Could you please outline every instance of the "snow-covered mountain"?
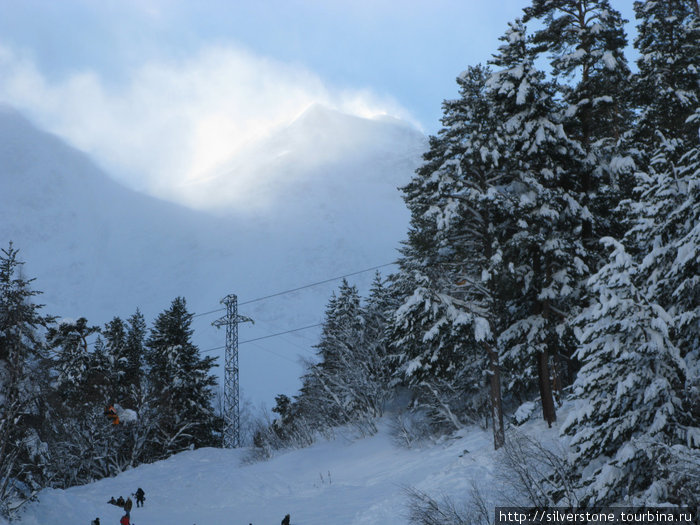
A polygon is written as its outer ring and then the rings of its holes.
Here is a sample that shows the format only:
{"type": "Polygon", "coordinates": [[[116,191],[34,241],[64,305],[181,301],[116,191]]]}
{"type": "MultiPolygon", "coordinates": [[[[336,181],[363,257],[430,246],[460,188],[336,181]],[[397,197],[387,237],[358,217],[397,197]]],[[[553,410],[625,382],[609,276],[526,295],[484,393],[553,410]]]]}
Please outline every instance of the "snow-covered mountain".
{"type": "MultiPolygon", "coordinates": [[[[72,318],[84,315],[93,324],[103,324],[115,315],[126,318],[139,306],[149,322],[177,296],[185,296],[190,310],[199,313],[219,309],[219,298],[235,292],[241,302],[393,261],[409,217],[396,187],[407,182],[420,159],[425,137],[399,121],[358,119],[315,105],[286,128],[240,155],[205,180],[191,181],[191,205],[200,211],[140,194],[118,185],[84,154],[37,128],[11,108],[0,108],[0,243],[5,247],[12,240],[25,264],[25,276],[34,277],[47,313],[72,318]],[[247,199],[263,204],[242,211],[238,203],[240,184],[247,184],[247,199]],[[311,151],[324,152],[311,163],[311,151]]],[[[312,330],[241,345],[241,390],[254,402],[271,402],[275,393],[295,393],[300,370],[297,355],[308,356],[317,332],[312,330]]],[[[336,282],[241,306],[240,312],[253,318],[257,324],[241,326],[241,341],[316,323],[322,320],[323,308],[336,282]]],[[[195,318],[195,341],[203,351],[223,345],[224,335],[209,326],[222,312],[195,318]]],[[[371,272],[350,279],[365,288],[372,277],[371,272]]]]}
{"type": "Polygon", "coordinates": [[[283,216],[335,222],[354,214],[359,222],[379,211],[373,209],[378,203],[387,213],[396,214],[395,204],[404,205],[396,197],[396,186],[406,183],[406,175],[415,169],[417,148],[422,149],[422,139],[413,128],[402,122],[388,117],[382,120],[370,120],[330,110],[315,103],[293,122],[271,136],[257,142],[207,175],[174,190],[187,194],[179,199],[191,207],[214,211],[218,214],[234,214],[238,210],[247,210],[246,215],[283,216]]]}

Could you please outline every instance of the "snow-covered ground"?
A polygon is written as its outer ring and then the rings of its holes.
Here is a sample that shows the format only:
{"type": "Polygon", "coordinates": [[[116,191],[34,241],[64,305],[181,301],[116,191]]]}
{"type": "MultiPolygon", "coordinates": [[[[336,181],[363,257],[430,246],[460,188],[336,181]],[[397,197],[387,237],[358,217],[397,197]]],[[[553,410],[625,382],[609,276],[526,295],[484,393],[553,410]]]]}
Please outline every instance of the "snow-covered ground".
{"type": "MultiPolygon", "coordinates": [[[[352,431],[339,432],[336,439],[317,443],[309,448],[283,452],[266,462],[246,463],[247,450],[203,449],[185,452],[155,464],[140,466],[113,478],[66,490],[46,490],[41,493],[39,502],[30,504],[19,521],[23,525],[51,525],[56,524],[87,525],[98,516],[102,525],[117,525],[122,514],[121,509],[105,503],[111,496],[130,495],[142,486],[146,493],[145,507],[133,509],[131,515],[134,525],[277,525],[288,512],[294,525],[405,525],[408,521],[406,487],[414,487],[438,499],[445,495],[451,496],[458,504],[467,500],[474,480],[487,494],[495,490],[492,474],[500,453],[493,450],[491,433],[474,426],[450,437],[410,449],[398,446],[392,436],[390,420],[384,419],[376,435],[363,439],[351,437],[352,431]]],[[[547,429],[543,421],[537,418],[519,428],[528,434],[557,439],[558,428],[547,429]]]]}

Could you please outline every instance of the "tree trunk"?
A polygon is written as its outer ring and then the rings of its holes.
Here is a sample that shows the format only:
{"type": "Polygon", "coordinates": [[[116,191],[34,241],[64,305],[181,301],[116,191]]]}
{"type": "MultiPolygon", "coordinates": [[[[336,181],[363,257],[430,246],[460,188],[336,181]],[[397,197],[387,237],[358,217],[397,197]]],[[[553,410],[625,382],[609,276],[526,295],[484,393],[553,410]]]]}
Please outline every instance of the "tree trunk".
{"type": "Polygon", "coordinates": [[[489,358],[490,392],[490,400],[494,439],[494,449],[497,450],[505,444],[505,436],[503,416],[501,390],[500,369],[498,361],[498,354],[490,344],[485,343],[486,350],[489,358]]]}
{"type": "Polygon", "coordinates": [[[558,351],[553,354],[552,380],[553,393],[558,406],[561,406],[561,402],[563,387],[563,376],[561,359],[558,351]]]}
{"type": "Polygon", "coordinates": [[[556,421],[556,415],[550,380],[550,374],[548,362],[549,358],[547,350],[538,353],[538,369],[539,385],[542,404],[543,417],[551,429],[552,422],[556,421]]]}

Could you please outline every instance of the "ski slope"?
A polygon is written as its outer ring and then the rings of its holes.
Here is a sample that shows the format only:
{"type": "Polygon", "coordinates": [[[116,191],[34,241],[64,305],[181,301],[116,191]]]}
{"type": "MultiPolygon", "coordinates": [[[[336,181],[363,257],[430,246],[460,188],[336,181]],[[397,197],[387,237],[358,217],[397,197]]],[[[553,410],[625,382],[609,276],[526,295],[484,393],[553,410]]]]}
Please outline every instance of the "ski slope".
{"type": "MultiPolygon", "coordinates": [[[[458,505],[467,502],[473,480],[488,494],[495,490],[492,477],[500,452],[494,452],[491,431],[472,426],[449,437],[409,449],[395,444],[390,417],[380,421],[378,434],[367,438],[357,438],[350,429],[338,431],[336,439],[319,442],[308,448],[282,452],[266,462],[246,463],[247,449],[227,450],[210,448],[184,452],[164,461],[138,467],[113,478],[66,490],[46,490],[41,493],[39,502],[29,504],[19,522],[23,525],[45,525],[56,524],[87,525],[98,516],[102,525],[117,525],[122,514],[122,510],[106,503],[111,496],[130,495],[140,486],[146,491],[145,507],[132,509],[131,514],[133,525],[277,525],[288,512],[293,525],[405,525],[408,521],[406,488],[414,487],[437,499],[445,495],[452,496],[458,505]]],[[[558,427],[549,428],[538,418],[523,425],[520,430],[543,439],[558,440],[558,427]]]]}

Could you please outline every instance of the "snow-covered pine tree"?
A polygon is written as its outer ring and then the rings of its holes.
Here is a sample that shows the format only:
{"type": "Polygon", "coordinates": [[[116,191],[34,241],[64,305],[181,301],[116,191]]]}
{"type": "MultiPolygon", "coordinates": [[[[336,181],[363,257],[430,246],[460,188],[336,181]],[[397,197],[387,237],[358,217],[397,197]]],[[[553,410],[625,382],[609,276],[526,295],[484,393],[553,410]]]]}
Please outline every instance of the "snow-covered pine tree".
{"type": "Polygon", "coordinates": [[[498,449],[504,441],[498,356],[494,336],[499,318],[498,306],[500,253],[498,236],[509,229],[502,225],[499,214],[503,173],[499,169],[501,152],[495,130],[496,122],[485,94],[485,83],[489,73],[485,67],[469,67],[458,79],[460,98],[443,102],[442,127],[437,136],[430,138],[430,148],[424,156],[424,162],[404,190],[404,198],[411,213],[411,225],[408,238],[403,249],[397,286],[406,296],[391,322],[391,342],[397,366],[397,377],[418,393],[420,399],[453,428],[464,425],[463,418],[479,419],[489,404],[494,431],[494,445],[498,449]]]}
{"type": "Polygon", "coordinates": [[[40,488],[33,477],[31,465],[36,454],[30,447],[38,441],[36,430],[31,422],[32,416],[36,416],[37,398],[40,393],[41,361],[44,356],[45,349],[40,332],[52,322],[52,318],[40,313],[41,305],[34,303],[34,299],[40,292],[31,289],[32,279],[25,278],[21,271],[22,262],[18,258],[18,250],[11,244],[0,252],[0,516],[10,517],[22,503],[33,496],[35,491],[40,488]]]}
{"type": "Polygon", "coordinates": [[[53,369],[57,372],[54,386],[61,402],[56,406],[56,410],[65,410],[65,415],[78,415],[88,403],[85,394],[91,362],[88,338],[99,331],[98,326],[90,326],[84,317],[77,320],[61,320],[58,325],[50,327],[47,333],[47,345],[53,356],[53,369]]]}
{"type": "Polygon", "coordinates": [[[566,343],[567,322],[580,298],[579,283],[588,271],[584,262],[586,253],[579,235],[584,216],[582,205],[578,204],[575,180],[583,164],[583,152],[579,144],[569,139],[560,122],[552,84],[545,81],[545,74],[535,68],[532,55],[526,44],[525,26],[517,19],[501,39],[504,43],[491,61],[496,71],[488,80],[487,85],[494,113],[501,122],[498,132],[503,149],[511,153],[502,159],[500,167],[510,178],[500,191],[504,194],[503,213],[509,215],[510,231],[502,246],[502,265],[506,267],[513,283],[507,297],[507,327],[499,336],[503,362],[507,364],[510,390],[525,389],[537,376],[544,418],[550,425],[556,418],[552,389],[552,380],[561,387],[561,365],[574,352],[566,343]],[[550,355],[552,362],[560,365],[550,368],[550,355]]]}
{"type": "Polygon", "coordinates": [[[115,317],[105,325],[101,332],[104,338],[104,352],[110,364],[110,385],[112,389],[110,393],[110,400],[108,404],[118,403],[122,406],[126,406],[124,401],[128,401],[130,387],[125,381],[125,372],[127,363],[126,354],[126,327],[123,321],[119,317],[115,317]]]}
{"type": "Polygon", "coordinates": [[[302,386],[294,401],[290,402],[285,396],[277,396],[277,406],[273,410],[282,416],[271,428],[259,434],[257,440],[260,446],[277,446],[306,445],[313,441],[315,432],[324,432],[339,424],[351,423],[364,432],[372,433],[376,431],[375,419],[382,414],[384,403],[390,392],[389,382],[391,377],[387,364],[385,331],[388,315],[395,301],[377,273],[366,305],[362,307],[357,289],[344,279],[337,292],[333,292],[326,307],[324,323],[319,344],[315,346],[317,353],[316,360],[307,362],[307,369],[302,379],[302,386]],[[281,443],[263,443],[265,439],[275,441],[279,439],[281,443]]]}
{"type": "MultiPolygon", "coordinates": [[[[316,360],[305,362],[306,372],[301,378],[302,384],[300,392],[295,399],[293,411],[297,417],[297,423],[301,424],[301,419],[312,428],[329,427],[346,421],[345,415],[335,410],[331,410],[327,401],[327,388],[322,380],[322,374],[319,366],[323,360],[322,356],[318,355],[316,360]]],[[[318,346],[322,344],[324,340],[335,328],[336,323],[334,318],[337,301],[335,290],[331,295],[325,309],[321,340],[318,346]]],[[[321,352],[319,347],[317,353],[321,352]]]]}
{"type": "MultiPolygon", "coordinates": [[[[650,0],[644,3],[635,3],[635,10],[640,23],[640,32],[635,44],[640,54],[639,73],[635,76],[637,91],[636,103],[640,113],[636,156],[638,170],[635,174],[636,184],[634,197],[621,206],[628,214],[629,230],[623,241],[639,262],[639,286],[668,312],[672,319],[670,326],[671,338],[685,360],[687,372],[684,394],[684,412],[696,428],[700,419],[700,99],[700,14],[696,0],[679,0],[660,2],[650,0]]],[[[695,473],[683,481],[675,474],[686,469],[671,469],[671,479],[676,479],[677,486],[700,494],[700,459],[698,430],[690,428],[687,432],[691,450],[672,454],[670,462],[679,465],[693,465],[687,458],[695,456],[695,473]]]]}
{"type": "MultiPolygon", "coordinates": [[[[700,342],[700,302],[698,298],[700,262],[699,244],[700,200],[700,144],[690,149],[674,163],[671,159],[675,156],[676,144],[671,145],[668,152],[666,146],[670,141],[663,140],[645,170],[637,173],[638,186],[635,200],[629,202],[632,226],[624,241],[639,254],[641,262],[640,270],[645,279],[647,289],[676,319],[674,331],[677,343],[684,355],[697,349],[700,342]]],[[[700,122],[700,110],[697,117],[700,122]]]]}
{"type": "MultiPolygon", "coordinates": [[[[633,225],[624,240],[639,253],[639,286],[668,312],[671,338],[685,362],[687,371],[683,397],[683,412],[689,421],[686,431],[690,450],[680,450],[676,446],[669,455],[669,461],[679,466],[670,470],[669,479],[677,479],[677,474],[686,470],[694,463],[686,458],[694,457],[695,472],[676,484],[689,494],[700,494],[700,389],[700,143],[678,158],[677,154],[680,138],[668,140],[662,140],[646,169],[637,173],[637,200],[631,201],[629,206],[633,225]]],[[[692,120],[700,125],[700,111],[698,111],[692,120]]]]}
{"type": "Polygon", "coordinates": [[[365,357],[363,365],[367,379],[367,384],[374,392],[373,396],[378,402],[375,412],[382,409],[383,400],[389,396],[392,371],[388,358],[388,343],[387,330],[391,316],[398,306],[398,300],[395,296],[392,287],[386,284],[379,273],[377,272],[366,301],[362,308],[363,326],[363,337],[361,347],[365,357]]]}
{"type": "Polygon", "coordinates": [[[88,338],[99,332],[98,326],[90,326],[84,317],[75,321],[63,319],[57,326],[49,328],[47,335],[47,344],[53,355],[51,366],[55,377],[47,401],[45,429],[50,459],[44,469],[51,475],[51,485],[64,488],[93,481],[116,474],[121,471],[122,446],[125,433],[121,427],[113,427],[105,417],[103,412],[106,405],[114,403],[115,392],[118,386],[116,365],[107,345],[99,335],[91,352],[88,338]]]}
{"type": "Polygon", "coordinates": [[[571,181],[577,185],[573,190],[580,193],[578,200],[589,213],[582,226],[581,234],[591,257],[589,267],[594,271],[602,260],[598,240],[604,235],[620,235],[619,220],[612,212],[622,197],[615,167],[620,164],[619,140],[632,122],[629,106],[629,69],[623,52],[627,44],[621,14],[610,6],[609,0],[532,0],[532,5],[525,9],[524,21],[537,20],[544,26],[535,32],[531,40],[533,52],[537,55],[544,54],[549,56],[552,69],[563,103],[567,106],[564,113],[564,126],[569,137],[579,142],[586,154],[585,162],[576,179],[571,181]]]}
{"type": "Polygon", "coordinates": [[[637,266],[621,244],[607,237],[604,242],[614,249],[609,262],[587,281],[595,300],[579,317],[581,347],[577,352],[582,365],[574,385],[574,397],[578,401],[576,410],[572,411],[563,426],[563,431],[572,436],[573,461],[583,478],[581,500],[584,505],[609,505],[619,503],[634,505],[656,504],[673,499],[664,465],[670,448],[687,444],[683,418],[682,393],[685,375],[685,365],[670,336],[672,319],[637,283],[639,276],[637,266]]]}
{"type": "Polygon", "coordinates": [[[114,393],[117,383],[113,363],[108,354],[105,347],[105,343],[101,336],[98,336],[93,347],[93,351],[89,354],[88,369],[86,376],[86,384],[83,390],[83,394],[87,400],[95,406],[103,409],[114,402],[114,393]]]}
{"type": "Polygon", "coordinates": [[[210,372],[215,365],[212,357],[201,358],[197,347],[190,341],[193,332],[191,328],[192,314],[187,311],[185,298],[179,297],[173,300],[169,308],[156,317],[146,344],[147,348],[146,361],[149,366],[149,398],[158,409],[157,424],[158,434],[154,439],[155,448],[150,459],[162,458],[192,446],[211,446],[214,442],[214,413],[212,405],[213,394],[212,387],[217,383],[215,378],[210,372]]]}
{"type": "Polygon", "coordinates": [[[327,317],[322,331],[320,343],[316,346],[321,365],[330,375],[343,371],[347,365],[347,359],[353,353],[354,347],[361,339],[363,328],[363,321],[361,313],[360,298],[357,288],[343,279],[335,298],[331,299],[327,311],[327,317]]]}
{"type": "MultiPolygon", "coordinates": [[[[700,10],[697,0],[647,0],[634,2],[638,34],[633,44],[641,56],[637,61],[638,71],[634,76],[634,104],[639,114],[636,120],[633,135],[638,157],[647,160],[657,147],[659,134],[667,140],[677,138],[684,144],[696,144],[698,137],[696,124],[688,121],[688,117],[700,106],[700,89],[698,85],[700,77],[700,10]]],[[[687,151],[680,147],[669,160],[674,162],[687,151]]]]}
{"type": "Polygon", "coordinates": [[[306,418],[312,421],[320,428],[326,428],[339,424],[352,421],[366,420],[371,423],[372,418],[381,414],[381,399],[376,399],[377,390],[374,385],[369,385],[371,361],[364,344],[364,320],[358,292],[356,287],[343,280],[337,294],[333,294],[326,309],[326,315],[319,344],[315,347],[317,351],[317,362],[309,365],[306,375],[307,380],[302,391],[303,400],[301,404],[306,418]],[[317,413],[317,417],[310,417],[314,409],[317,413]]]}
{"type": "Polygon", "coordinates": [[[127,330],[124,355],[126,360],[124,368],[124,376],[123,381],[128,390],[128,401],[125,405],[134,408],[139,407],[139,400],[142,399],[141,385],[144,374],[143,368],[144,364],[146,331],[147,331],[145,320],[138,307],[136,312],[127,319],[127,330]]]}
{"type": "Polygon", "coordinates": [[[697,0],[675,0],[667,2],[651,1],[634,3],[639,25],[639,37],[634,41],[640,56],[638,61],[639,71],[635,76],[637,91],[636,103],[639,108],[638,157],[637,187],[634,198],[625,204],[631,226],[625,241],[630,250],[639,256],[650,290],[661,304],[676,318],[678,335],[675,340],[684,355],[699,347],[700,337],[698,305],[698,254],[697,249],[698,207],[698,159],[700,155],[700,18],[697,0]]]}

